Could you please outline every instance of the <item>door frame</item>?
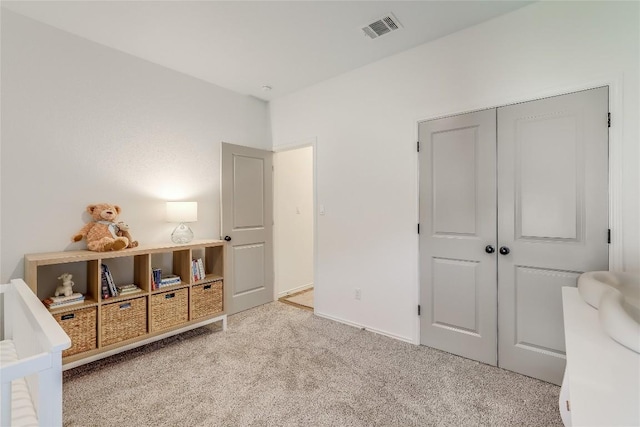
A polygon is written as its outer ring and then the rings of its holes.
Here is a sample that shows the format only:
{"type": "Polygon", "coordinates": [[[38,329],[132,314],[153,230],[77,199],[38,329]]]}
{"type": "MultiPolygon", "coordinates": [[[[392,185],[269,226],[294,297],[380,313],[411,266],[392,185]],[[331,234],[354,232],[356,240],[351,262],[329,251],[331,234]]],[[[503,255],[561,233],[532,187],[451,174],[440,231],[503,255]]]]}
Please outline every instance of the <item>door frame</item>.
{"type": "MultiPolygon", "coordinates": [[[[519,103],[534,101],[540,99],[606,86],[609,88],[609,111],[612,117],[609,132],[608,162],[609,172],[609,227],[611,231],[611,242],[609,246],[609,270],[624,270],[623,248],[622,211],[623,185],[622,174],[623,157],[622,153],[623,87],[623,74],[614,74],[600,79],[595,79],[570,85],[562,85],[545,90],[536,90],[529,94],[525,91],[521,94],[513,96],[505,96],[499,95],[491,101],[483,102],[474,102],[468,105],[462,105],[448,112],[430,113],[414,119],[414,141],[419,141],[419,126],[421,122],[474,112],[491,108],[497,108],[519,103]]],[[[418,278],[414,295],[416,307],[420,304],[420,266],[419,235],[416,234],[415,242],[416,252],[416,277],[418,278]]],[[[416,223],[419,223],[420,172],[419,163],[419,156],[415,155],[416,177],[416,210],[415,215],[416,223]]],[[[420,345],[420,318],[415,316],[413,344],[420,345]]]]}
{"type": "MultiPolygon", "coordinates": [[[[314,305],[313,310],[315,315],[317,306],[317,290],[319,285],[317,272],[318,256],[318,224],[317,181],[317,137],[308,137],[284,144],[277,145],[273,145],[272,150],[274,154],[302,148],[312,147],[312,189],[313,219],[313,234],[312,238],[313,258],[313,277],[314,299],[314,305]]],[[[277,287],[274,283],[274,300],[278,300],[277,293],[277,287]]],[[[274,249],[277,237],[274,231],[274,249]]],[[[274,181],[274,199],[276,190],[275,185],[275,178],[274,181]]],[[[275,202],[274,205],[274,222],[276,221],[275,214],[275,202]]]]}

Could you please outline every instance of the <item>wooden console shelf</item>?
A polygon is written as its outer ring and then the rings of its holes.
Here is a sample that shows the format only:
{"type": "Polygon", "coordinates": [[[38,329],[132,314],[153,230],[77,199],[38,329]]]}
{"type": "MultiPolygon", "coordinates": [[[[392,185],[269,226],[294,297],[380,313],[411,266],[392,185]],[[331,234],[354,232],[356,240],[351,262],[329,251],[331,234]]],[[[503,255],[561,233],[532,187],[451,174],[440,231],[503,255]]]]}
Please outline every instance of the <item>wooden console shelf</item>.
{"type": "Polygon", "coordinates": [[[224,284],[224,262],[225,242],[217,240],[201,240],[185,244],[176,244],[145,246],[113,252],[71,251],[25,255],[25,281],[41,301],[53,295],[60,282],[59,276],[64,273],[72,273],[74,285],[73,291],[85,295],[84,302],[48,310],[72,339],[72,347],[63,353],[63,369],[67,369],[220,320],[226,330],[227,293],[224,284]],[[101,292],[101,264],[107,265],[117,285],[134,284],[140,288],[141,292],[103,299],[101,292]],[[171,274],[179,276],[181,283],[153,290],[152,272],[154,268],[161,268],[163,275],[171,274]],[[196,281],[193,274],[192,259],[202,259],[205,270],[205,278],[196,281]]]}

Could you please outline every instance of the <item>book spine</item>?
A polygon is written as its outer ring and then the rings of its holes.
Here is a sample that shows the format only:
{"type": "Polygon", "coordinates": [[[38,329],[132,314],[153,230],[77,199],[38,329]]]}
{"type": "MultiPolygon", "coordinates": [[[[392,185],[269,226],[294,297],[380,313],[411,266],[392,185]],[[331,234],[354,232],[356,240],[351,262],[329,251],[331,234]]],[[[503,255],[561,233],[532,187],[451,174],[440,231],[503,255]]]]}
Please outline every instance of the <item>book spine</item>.
{"type": "Polygon", "coordinates": [[[102,297],[103,299],[107,299],[110,297],[109,286],[106,276],[106,265],[102,264],[101,267],[101,289],[102,297]]]}
{"type": "Polygon", "coordinates": [[[161,269],[155,267],[152,271],[152,290],[157,290],[161,279],[161,269]]]}
{"type": "Polygon", "coordinates": [[[192,281],[195,282],[199,280],[200,280],[199,273],[197,267],[197,262],[194,258],[192,261],[192,281]]]}
{"type": "Polygon", "coordinates": [[[141,292],[141,289],[137,289],[133,290],[129,290],[123,291],[120,292],[120,296],[124,296],[126,295],[133,294],[141,292]]]}
{"type": "Polygon", "coordinates": [[[181,284],[181,281],[178,279],[179,280],[162,281],[160,282],[159,287],[161,287],[172,286],[181,284]]]}
{"type": "Polygon", "coordinates": [[[108,275],[110,286],[110,287],[112,294],[114,297],[118,296],[118,292],[112,275],[110,271],[108,271],[108,275]]]}
{"type": "Polygon", "coordinates": [[[83,298],[82,300],[66,301],[68,302],[60,303],[52,303],[44,302],[44,305],[48,308],[53,308],[65,306],[69,305],[76,304],[84,302],[83,298]]]}
{"type": "Polygon", "coordinates": [[[114,297],[118,296],[118,294],[115,283],[113,279],[113,277],[108,267],[108,266],[105,265],[105,271],[107,279],[109,286],[109,290],[112,297],[114,297]]]}
{"type": "Polygon", "coordinates": [[[84,297],[76,299],[62,302],[51,302],[47,300],[44,301],[45,306],[49,308],[54,308],[63,307],[69,305],[77,304],[83,302],[84,302],[85,298],[84,297]]]}
{"type": "Polygon", "coordinates": [[[72,295],[68,296],[54,296],[47,298],[50,300],[54,302],[62,302],[71,300],[75,300],[84,297],[82,294],[78,293],[73,293],[72,295]]]}
{"type": "Polygon", "coordinates": [[[197,261],[200,278],[201,280],[205,279],[206,275],[204,265],[202,258],[198,258],[198,260],[197,261]]]}

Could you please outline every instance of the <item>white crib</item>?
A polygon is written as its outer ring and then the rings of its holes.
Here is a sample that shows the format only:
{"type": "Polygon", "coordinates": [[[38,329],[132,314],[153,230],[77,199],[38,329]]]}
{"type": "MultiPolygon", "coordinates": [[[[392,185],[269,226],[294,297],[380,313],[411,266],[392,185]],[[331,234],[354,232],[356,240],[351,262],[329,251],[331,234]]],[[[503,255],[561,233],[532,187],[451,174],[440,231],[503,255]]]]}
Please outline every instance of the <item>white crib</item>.
{"type": "Polygon", "coordinates": [[[62,426],[62,350],[70,348],[71,340],[23,280],[17,279],[8,284],[0,284],[0,292],[3,296],[2,319],[4,330],[3,339],[0,343],[0,402],[0,426],[62,426]]]}

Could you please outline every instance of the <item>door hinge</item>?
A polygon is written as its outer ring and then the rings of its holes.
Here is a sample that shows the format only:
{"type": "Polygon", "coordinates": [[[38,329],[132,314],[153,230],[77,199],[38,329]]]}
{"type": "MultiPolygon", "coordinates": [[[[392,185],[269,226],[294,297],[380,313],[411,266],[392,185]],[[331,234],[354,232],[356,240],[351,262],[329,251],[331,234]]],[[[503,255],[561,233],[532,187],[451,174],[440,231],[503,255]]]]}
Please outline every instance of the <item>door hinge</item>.
{"type": "Polygon", "coordinates": [[[421,307],[422,306],[418,305],[418,316],[422,315],[421,314],[421,307]]]}
{"type": "Polygon", "coordinates": [[[417,231],[419,235],[420,233],[420,225],[418,222],[417,227],[417,231]]]}
{"type": "Polygon", "coordinates": [[[611,126],[611,113],[609,111],[607,118],[607,120],[608,128],[612,127],[611,126]]]}
{"type": "Polygon", "coordinates": [[[608,234],[607,241],[609,245],[611,242],[611,229],[608,229],[608,234]]]}
{"type": "Polygon", "coordinates": [[[417,152],[420,152],[420,143],[421,142],[417,141],[417,152]]]}

